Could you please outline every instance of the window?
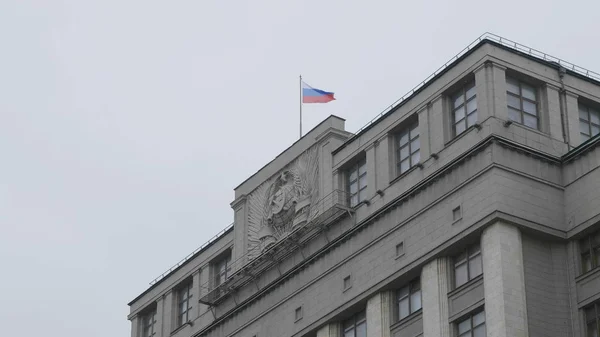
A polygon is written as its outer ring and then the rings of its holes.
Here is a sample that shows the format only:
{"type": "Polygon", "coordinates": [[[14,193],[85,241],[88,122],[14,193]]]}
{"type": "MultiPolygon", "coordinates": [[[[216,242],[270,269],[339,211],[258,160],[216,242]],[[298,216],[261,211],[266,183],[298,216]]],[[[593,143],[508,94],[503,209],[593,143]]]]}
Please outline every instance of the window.
{"type": "Polygon", "coordinates": [[[459,206],[455,208],[454,208],[452,212],[453,216],[453,221],[456,221],[462,218],[461,207],[459,206]]]}
{"type": "Polygon", "coordinates": [[[482,262],[480,249],[479,244],[477,244],[470,247],[459,255],[455,257],[454,262],[455,287],[458,287],[464,284],[478,276],[482,274],[482,262]]]}
{"type": "Polygon", "coordinates": [[[591,337],[598,337],[600,329],[599,330],[600,316],[600,302],[596,302],[585,308],[584,309],[585,313],[585,317],[586,327],[587,332],[586,336],[591,337]]]}
{"type": "Polygon", "coordinates": [[[396,137],[396,158],[397,174],[399,175],[404,173],[420,161],[420,142],[419,137],[418,122],[415,123],[401,131],[396,137]]]}
{"type": "Polygon", "coordinates": [[[295,323],[303,318],[303,314],[302,307],[299,307],[295,309],[295,323]]]}
{"type": "Polygon", "coordinates": [[[486,337],[485,316],[485,312],[483,311],[478,312],[478,313],[471,315],[467,318],[458,322],[457,327],[457,337],[486,337]]]}
{"type": "Polygon", "coordinates": [[[192,296],[192,282],[190,281],[179,289],[177,294],[178,308],[177,307],[178,317],[177,322],[179,327],[189,321],[189,313],[192,307],[192,300],[191,302],[192,296]]]}
{"type": "Polygon", "coordinates": [[[398,319],[400,320],[407,317],[411,314],[421,309],[421,295],[420,280],[416,279],[411,282],[407,285],[397,291],[397,299],[398,319]]]}
{"type": "Polygon", "coordinates": [[[213,267],[214,269],[214,286],[215,288],[222,284],[227,278],[231,268],[231,255],[230,252],[227,256],[215,262],[213,267]]]}
{"type": "Polygon", "coordinates": [[[352,285],[352,282],[350,274],[343,279],[343,289],[345,290],[349,289],[352,285]]]}
{"type": "Polygon", "coordinates": [[[351,318],[343,322],[343,326],[342,337],[367,337],[367,331],[366,314],[364,310],[351,318]]]}
{"type": "Polygon", "coordinates": [[[454,136],[458,136],[468,128],[477,122],[477,107],[475,81],[471,81],[452,96],[452,106],[453,126],[454,136]]]}
{"type": "Polygon", "coordinates": [[[155,336],[156,332],[155,333],[156,315],[156,309],[154,309],[146,313],[142,318],[142,337],[151,337],[155,336]]]}
{"type": "Polygon", "coordinates": [[[597,110],[581,104],[579,104],[579,119],[580,133],[583,141],[586,141],[592,137],[596,136],[600,131],[600,112],[597,110]]]}
{"type": "Polygon", "coordinates": [[[508,115],[509,119],[516,122],[532,128],[537,129],[539,124],[538,117],[538,103],[537,99],[536,88],[523,82],[510,77],[506,77],[507,89],[507,93],[508,115]]]}
{"type": "Polygon", "coordinates": [[[600,232],[597,232],[581,240],[580,241],[580,246],[582,269],[582,273],[585,273],[600,266],[600,232]]]}
{"type": "Polygon", "coordinates": [[[349,193],[349,204],[351,208],[357,205],[366,198],[367,179],[366,164],[366,158],[361,159],[347,171],[347,189],[349,193]]]}

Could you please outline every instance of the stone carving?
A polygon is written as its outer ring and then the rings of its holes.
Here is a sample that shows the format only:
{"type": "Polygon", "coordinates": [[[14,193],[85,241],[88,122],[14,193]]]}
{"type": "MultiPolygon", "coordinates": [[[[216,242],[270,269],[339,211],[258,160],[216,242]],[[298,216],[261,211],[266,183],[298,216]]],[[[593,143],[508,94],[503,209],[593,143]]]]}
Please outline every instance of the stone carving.
{"type": "Polygon", "coordinates": [[[248,257],[252,259],[295,229],[305,224],[317,215],[318,210],[314,207],[310,207],[318,201],[318,150],[314,146],[289,164],[279,173],[259,186],[249,195],[247,215],[248,219],[248,257]]]}

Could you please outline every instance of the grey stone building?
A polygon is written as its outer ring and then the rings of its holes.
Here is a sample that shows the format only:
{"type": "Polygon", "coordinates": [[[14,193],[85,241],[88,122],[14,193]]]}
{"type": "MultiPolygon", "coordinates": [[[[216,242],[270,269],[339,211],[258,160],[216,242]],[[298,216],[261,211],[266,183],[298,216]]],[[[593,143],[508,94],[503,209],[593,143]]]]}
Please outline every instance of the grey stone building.
{"type": "Polygon", "coordinates": [[[600,312],[600,136],[600,75],[556,58],[487,33],[354,135],[344,130],[344,119],[331,115],[235,189],[233,224],[150,284],[149,288],[129,303],[132,337],[198,337],[203,336],[278,337],[499,336],[597,336],[600,312]]]}

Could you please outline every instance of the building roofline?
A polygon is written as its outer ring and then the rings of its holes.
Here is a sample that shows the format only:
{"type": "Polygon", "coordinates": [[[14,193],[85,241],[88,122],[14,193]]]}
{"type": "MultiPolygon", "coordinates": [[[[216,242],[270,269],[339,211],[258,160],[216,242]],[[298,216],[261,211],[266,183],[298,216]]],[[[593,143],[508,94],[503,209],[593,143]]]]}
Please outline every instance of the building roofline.
{"type": "Polygon", "coordinates": [[[356,133],[337,148],[333,150],[332,154],[335,155],[356,139],[361,136],[374,126],[392,114],[400,108],[407,102],[425,89],[447,72],[475,51],[485,44],[489,44],[502,49],[556,69],[565,68],[567,73],[570,75],[600,86],[600,74],[575,65],[571,63],[517,43],[494,34],[486,32],[456,55],[449,61],[439,68],[424,81],[419,84],[402,97],[389,106],[382,112],[360,129],[356,133]]]}
{"type": "Polygon", "coordinates": [[[330,118],[336,118],[345,122],[346,120],[343,118],[332,114],[326,118],[310,130],[304,135],[299,139],[292,144],[287,148],[281,152],[274,158],[262,167],[255,172],[255,173],[251,175],[246,179],[234,188],[234,190],[238,189],[240,187],[261,171],[291,148],[297,143],[301,141],[303,139],[309,134],[320,126],[326,121],[330,118]]]}
{"type": "Polygon", "coordinates": [[[233,231],[233,223],[225,229],[203,245],[195,252],[185,258],[178,263],[175,267],[171,267],[168,272],[164,273],[160,276],[155,279],[147,289],[128,303],[127,305],[130,306],[148,293],[155,288],[165,280],[186,265],[205,251],[219,241],[228,234],[233,231]]]}

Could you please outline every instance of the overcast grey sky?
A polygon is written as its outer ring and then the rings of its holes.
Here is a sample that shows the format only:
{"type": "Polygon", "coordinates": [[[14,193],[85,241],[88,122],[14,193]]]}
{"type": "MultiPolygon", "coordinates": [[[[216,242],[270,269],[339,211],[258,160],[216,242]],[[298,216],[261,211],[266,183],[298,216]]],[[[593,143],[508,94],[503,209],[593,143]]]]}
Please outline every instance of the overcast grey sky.
{"type": "Polygon", "coordinates": [[[127,336],[130,332],[127,303],[148,287],[147,283],[232,222],[232,189],[298,138],[298,77],[300,73],[311,86],[335,92],[338,100],[329,104],[304,106],[304,126],[306,131],[331,114],[346,118],[349,132],[359,128],[487,30],[600,72],[599,1],[444,1],[256,0],[252,1],[56,0],[0,0],[0,290],[0,324],[3,336],[59,336],[64,337],[127,336]]]}

